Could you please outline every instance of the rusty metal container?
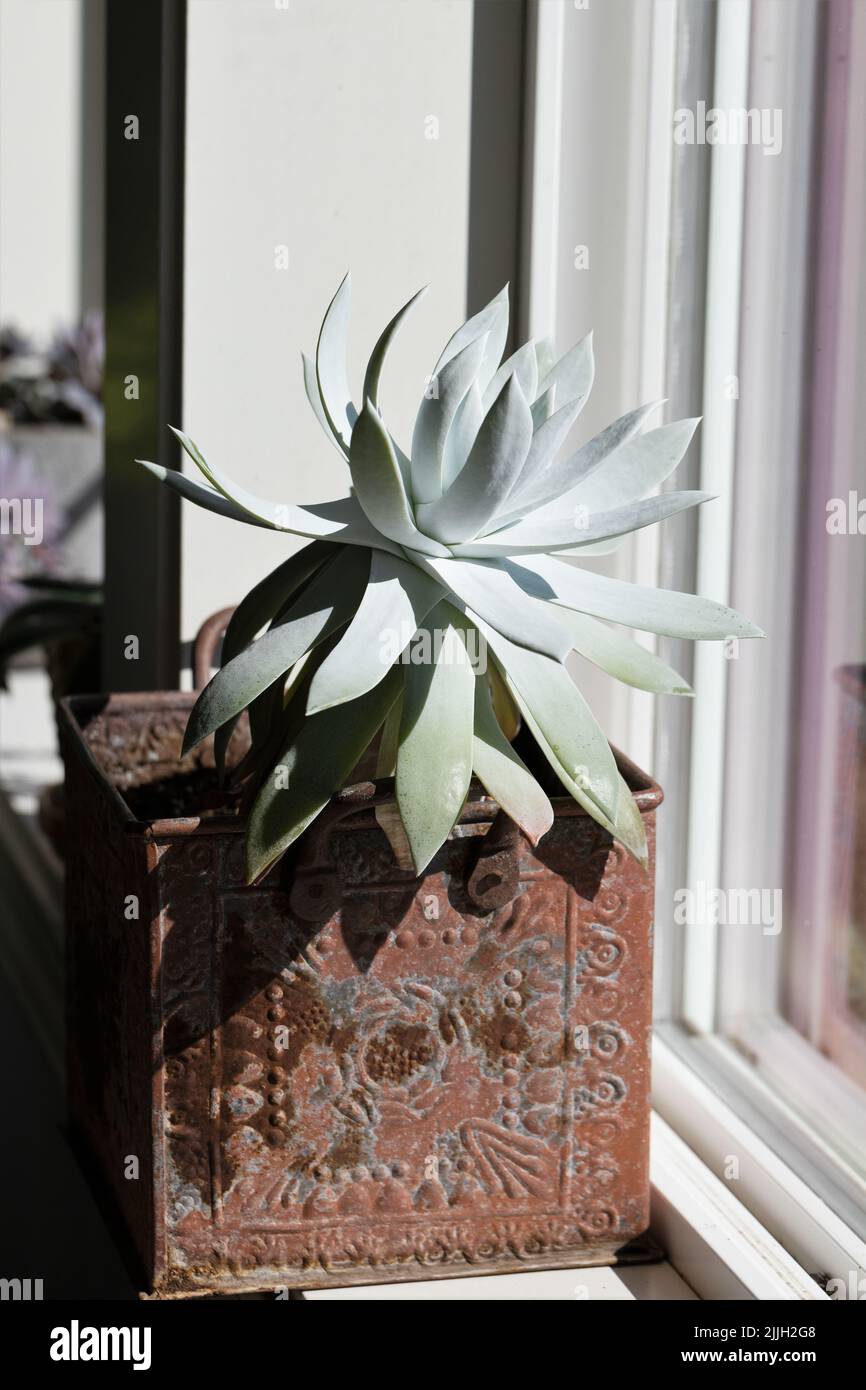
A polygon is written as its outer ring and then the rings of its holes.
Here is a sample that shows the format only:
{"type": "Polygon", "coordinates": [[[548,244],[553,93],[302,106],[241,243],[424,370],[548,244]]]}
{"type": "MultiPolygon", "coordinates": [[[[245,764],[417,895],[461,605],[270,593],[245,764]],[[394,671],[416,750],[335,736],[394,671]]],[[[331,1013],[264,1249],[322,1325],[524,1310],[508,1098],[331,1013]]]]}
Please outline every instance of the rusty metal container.
{"type": "MultiPolygon", "coordinates": [[[[653,881],[568,797],[557,797],[555,826],[534,851],[477,786],[458,825],[422,880],[398,868],[373,810],[391,793],[390,784],[358,783],[335,799],[292,856],[253,889],[243,883],[243,820],[211,804],[214,784],[208,750],[177,762],[191,694],[80,697],[66,701],[61,715],[68,798],[69,1099],[72,1129],[131,1240],[143,1289],[162,1297],[382,1282],[614,1262],[647,1227],[653,881]]],[[[660,789],[623,758],[619,763],[645,817],[651,855],[660,789]]]]}

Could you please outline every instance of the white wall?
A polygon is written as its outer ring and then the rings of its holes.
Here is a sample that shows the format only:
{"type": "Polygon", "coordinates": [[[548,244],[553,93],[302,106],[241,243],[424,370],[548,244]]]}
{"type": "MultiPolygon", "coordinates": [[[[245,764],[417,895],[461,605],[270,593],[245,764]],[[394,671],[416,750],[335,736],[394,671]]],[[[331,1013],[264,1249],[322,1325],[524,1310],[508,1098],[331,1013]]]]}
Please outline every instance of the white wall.
{"type": "MultiPolygon", "coordinates": [[[[348,470],[320,432],[304,396],[299,351],[313,351],[321,315],[347,267],[353,272],[354,296],[349,378],[358,391],[367,355],[383,325],[416,288],[430,281],[433,289],[404,330],[383,391],[386,413],[404,442],[428,373],[448,335],[465,315],[473,5],[466,0],[291,0],[286,10],[269,0],[189,0],[185,258],[184,427],[212,458],[252,488],[277,499],[306,502],[344,494],[348,470]],[[289,270],[274,269],[274,247],[289,247],[289,270]],[[439,140],[424,138],[429,116],[439,118],[439,140]]],[[[235,602],[294,546],[291,538],[268,535],[183,506],[182,637],[189,639],[207,613],[235,602]]]]}
{"type": "Polygon", "coordinates": [[[80,143],[81,119],[81,0],[0,0],[0,320],[42,337],[78,316],[81,272],[80,143]]]}

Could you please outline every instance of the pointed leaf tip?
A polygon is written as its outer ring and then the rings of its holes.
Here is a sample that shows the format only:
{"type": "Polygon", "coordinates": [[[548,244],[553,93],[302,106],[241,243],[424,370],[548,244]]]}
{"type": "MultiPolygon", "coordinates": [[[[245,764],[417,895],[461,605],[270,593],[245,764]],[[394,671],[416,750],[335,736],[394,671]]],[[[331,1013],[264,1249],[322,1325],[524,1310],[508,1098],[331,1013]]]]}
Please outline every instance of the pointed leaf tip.
{"type": "Polygon", "coordinates": [[[428,286],[424,286],[413,294],[391,319],[378,338],[370,356],[365,375],[363,386],[363,395],[372,397],[375,403],[378,399],[378,389],[385,362],[398,330],[408,315],[427,292],[428,286]]]}

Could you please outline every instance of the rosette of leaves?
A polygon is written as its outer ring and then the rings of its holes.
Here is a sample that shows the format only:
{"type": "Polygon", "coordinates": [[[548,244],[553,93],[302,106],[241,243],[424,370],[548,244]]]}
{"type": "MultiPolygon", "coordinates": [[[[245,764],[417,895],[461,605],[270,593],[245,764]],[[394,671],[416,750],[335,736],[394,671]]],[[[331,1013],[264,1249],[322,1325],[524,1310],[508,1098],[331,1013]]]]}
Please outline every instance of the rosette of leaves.
{"type": "Polygon", "coordinates": [[[259,879],[320,813],[379,733],[377,775],[394,778],[397,818],[389,822],[389,837],[420,875],[453,829],[474,775],[534,844],[550,829],[551,800],[512,746],[519,724],[528,729],[561,786],[640,862],[647,860],[642,820],[607,741],[565,665],[572,650],[631,686],[658,693],[690,694],[683,678],[621,630],[625,627],[692,640],[761,636],[755,625],[725,606],[690,594],[658,591],[603,576],[568,561],[611,549],[623,536],[707,500],[701,491],[659,491],[688,448],[697,420],[681,421],[639,433],[654,405],[633,410],[571,453],[562,447],[591,390],[594,368],[590,335],[558,359],[548,341],[527,343],[501,362],[508,330],[507,289],[456,331],[436,363],[405,451],[389,431],[380,409],[380,384],[385,360],[417,294],[392,318],[373,348],[357,404],[348,386],[346,360],[350,283],[347,275],[324,315],[314,359],[302,358],[307,396],[325,435],[346,461],[347,496],[310,507],[260,497],[234,481],[183,432],[174,431],[203,479],[145,462],[145,467],[188,500],[243,523],[305,537],[310,541],[252,589],[235,610],[225,636],[221,668],[199,696],[188,721],[185,752],[213,733],[220,767],[239,715],[248,710],[252,744],[234,776],[251,789],[247,842],[248,880],[259,879]],[[412,660],[423,637],[428,659],[412,660]]]}

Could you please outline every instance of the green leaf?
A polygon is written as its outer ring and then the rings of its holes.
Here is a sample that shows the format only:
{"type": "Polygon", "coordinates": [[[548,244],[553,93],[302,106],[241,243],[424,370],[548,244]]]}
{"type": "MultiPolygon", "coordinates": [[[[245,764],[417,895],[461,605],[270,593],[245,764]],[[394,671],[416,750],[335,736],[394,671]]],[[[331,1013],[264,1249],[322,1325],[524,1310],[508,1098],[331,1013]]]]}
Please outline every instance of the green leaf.
{"type": "Polygon", "coordinates": [[[503,524],[513,516],[524,516],[551,501],[567,499],[577,484],[599,469],[606,459],[636,434],[650,413],[659,407],[662,402],[651,402],[619,418],[570,456],[558,460],[543,470],[535,480],[528,478],[526,487],[512,499],[514,510],[510,507],[502,519],[503,524]]]}
{"type": "Polygon", "coordinates": [[[242,813],[246,814],[255,798],[263,776],[272,768],[282,748],[292,740],[306,718],[306,705],[310,684],[316,672],[339,640],[339,627],[324,638],[297,661],[287,673],[281,676],[250,704],[248,711],[251,740],[251,747],[239,765],[231,771],[232,782],[246,782],[245,796],[241,806],[242,813]]]}
{"type": "Polygon", "coordinates": [[[216,729],[234,718],[279,677],[289,670],[307,651],[349,620],[361,599],[369,572],[370,553],[346,548],[323,567],[287,611],[283,620],[222,667],[200,694],[190,714],[183,746],[184,754],[216,729]]]}
{"type": "MultiPolygon", "coordinates": [[[[375,809],[376,819],[387,839],[399,868],[414,871],[409,843],[395,799],[377,805],[375,809]]],[[[382,728],[375,773],[377,779],[391,778],[395,775],[402,710],[402,692],[393,704],[382,728]]]]}
{"type": "Polygon", "coordinates": [[[396,543],[435,555],[445,555],[449,553],[445,547],[424,535],[416,527],[404,486],[400,466],[389,435],[375,407],[368,399],[354,429],[349,461],[355,492],[366,516],[375,529],[396,543]]]}
{"type": "Polygon", "coordinates": [[[563,666],[545,657],[509,642],[479,619],[478,624],[500,666],[507,676],[509,685],[523,714],[533,729],[538,728],[567,774],[580,785],[584,793],[601,812],[613,820],[617,814],[618,786],[616,764],[608,742],[580,692],[563,666]]]}
{"type": "Polygon", "coordinates": [[[448,544],[464,541],[479,534],[504,503],[522,469],[532,441],[532,419],[529,407],[516,376],[512,375],[507,380],[483,421],[464,467],[446,493],[436,502],[418,508],[418,522],[425,532],[448,544]]]}
{"type": "Polygon", "coordinates": [[[315,363],[302,353],[303,376],[306,395],[316,417],[330,443],[334,445],[345,459],[348,459],[348,448],[338,434],[333,430],[323,405],[319,387],[315,363]]]}
{"type": "Polygon", "coordinates": [[[564,497],[548,504],[543,510],[535,513],[535,520],[541,520],[568,506],[582,505],[592,513],[646,498],[668,479],[680,463],[690,444],[699,420],[685,419],[658,428],[636,437],[620,447],[608,457],[603,466],[579,483],[564,497]]]}
{"type": "Polygon", "coordinates": [[[234,785],[262,775],[272,764],[285,737],[290,717],[284,702],[284,694],[287,678],[282,674],[275,682],[252,701],[248,710],[250,734],[250,745],[239,762],[229,770],[225,769],[225,754],[230,736],[226,737],[225,731],[231,729],[236,721],[221,726],[214,735],[215,757],[221,778],[221,785],[227,781],[234,785]]]}
{"type": "Polygon", "coordinates": [[[556,363],[556,353],[552,337],[546,336],[535,341],[535,347],[538,371],[538,382],[540,383],[537,394],[540,400],[546,388],[543,384],[556,363]]]}
{"type": "Polygon", "coordinates": [[[672,637],[694,640],[723,640],[729,637],[756,638],[765,636],[762,630],[736,611],[714,601],[686,593],[650,588],[613,578],[563,562],[552,557],[528,556],[506,564],[507,570],[526,592],[564,606],[630,627],[672,637]]]}
{"type": "MultiPolygon", "coordinates": [[[[524,464],[510,492],[504,501],[502,511],[510,516],[520,510],[520,496],[536,484],[554,464],[556,455],[563,444],[579,412],[579,406],[573,402],[560,408],[535,429],[524,464]]],[[[491,526],[501,527],[505,522],[498,517],[491,521],[491,526]]]]}
{"type": "Polygon", "coordinates": [[[630,853],[644,869],[648,863],[648,850],[643,818],[631,792],[621,775],[617,771],[617,806],[615,818],[605,815],[577,781],[570,776],[561,763],[539,727],[528,714],[527,723],[542,753],[565,788],[584,810],[630,853]]]}
{"type": "Polygon", "coordinates": [[[411,640],[420,623],[443,596],[442,586],[412,564],[381,553],[373,552],[368,585],[357,611],[337,646],[318,670],[311,685],[307,707],[310,714],[355,699],[380,681],[411,640]]]}
{"type": "MultiPolygon", "coordinates": [[[[251,702],[248,710],[251,746],[239,764],[230,770],[232,784],[246,783],[245,795],[241,805],[242,814],[246,814],[252,804],[263,776],[274,764],[283,746],[288,744],[304,721],[309,685],[316,671],[339,639],[339,627],[313,647],[271,685],[251,702]]],[[[284,617],[282,612],[274,624],[284,617]]]]}
{"type": "Polygon", "coordinates": [[[427,287],[423,287],[402,307],[389,323],[378,340],[371,355],[365,376],[363,388],[363,399],[369,399],[375,408],[379,411],[379,383],[387,355],[401,325],[416,304],[427,292],[427,287]]]}
{"type": "MultiPolygon", "coordinates": [[[[278,613],[300,587],[321,567],[325,560],[335,555],[337,548],[325,542],[312,542],[285,561],[256,585],[237,606],[228,623],[222,644],[221,665],[225,665],[242,651],[278,613]]],[[[237,720],[233,719],[216,730],[214,737],[214,755],[220,778],[224,776],[225,754],[237,720]]]]}
{"type": "Polygon", "coordinates": [[[586,515],[577,508],[574,518],[535,522],[534,518],[507,527],[501,530],[452,547],[452,555],[460,557],[489,558],[524,554],[539,555],[552,550],[561,550],[577,553],[583,543],[630,533],[712,499],[712,494],[691,491],[687,492],[670,492],[605,512],[586,515]]]}
{"type": "Polygon", "coordinates": [[[408,840],[416,872],[422,873],[450,833],[461,812],[468,791],[472,769],[474,690],[475,679],[466,644],[466,622],[450,605],[442,603],[433,610],[424,626],[431,633],[432,660],[425,664],[410,664],[404,667],[404,693],[396,776],[396,793],[401,818],[408,840]],[[435,642],[436,632],[445,633],[445,641],[435,642]]]}
{"type": "MultiPolygon", "coordinates": [[[[484,419],[484,412],[481,395],[477,383],[473,381],[459,406],[446,437],[442,468],[442,486],[444,491],[449,488],[463,468],[476,439],[484,419]]],[[[419,511],[423,510],[423,506],[419,506],[419,511]]]]}
{"type": "Polygon", "coordinates": [[[250,812],[246,843],[247,881],[254,884],[319,815],[335,792],[342,787],[381,726],[401,689],[401,674],[395,666],[379,684],[348,706],[335,707],[305,719],[282,751],[274,768],[265,780],[250,812]]]}
{"type": "Polygon", "coordinates": [[[516,738],[521,726],[521,718],[519,709],[496,662],[491,660],[487,662],[487,675],[493,708],[498,724],[509,744],[516,738]]]}
{"type": "Polygon", "coordinates": [[[531,408],[534,432],[538,430],[544,422],[554,414],[556,398],[556,387],[551,387],[542,394],[532,403],[531,408]]]}
{"type": "Polygon", "coordinates": [[[275,529],[273,522],[254,516],[211,487],[202,484],[176,469],[168,469],[160,465],[141,459],[133,460],[142,466],[151,474],[185,499],[193,502],[204,509],[233,520],[269,529],[275,529]]]}
{"type": "Polygon", "coordinates": [[[560,406],[576,404],[579,411],[591,392],[595,371],[592,336],[591,331],[575,346],[560,359],[552,364],[544,376],[539,376],[538,395],[552,387],[556,387],[556,396],[560,406]]]}
{"type": "Polygon", "coordinates": [[[381,736],[377,754],[376,779],[393,777],[395,773],[399,741],[399,733],[402,715],[402,690],[392,706],[382,728],[381,736]]]}
{"type": "MultiPolygon", "coordinates": [[[[378,391],[381,374],[387,354],[401,324],[414,305],[426,292],[426,288],[417,292],[390,322],[380,337],[369,360],[364,383],[363,398],[369,397],[378,410],[378,391]]],[[[332,430],[321,399],[315,365],[303,356],[305,388],[312,407],[330,440],[336,445],[347,461],[349,457],[349,447],[338,434],[332,430]]],[[[392,439],[405,485],[409,480],[409,461],[392,439]]],[[[357,413],[353,406],[347,415],[353,427],[357,417],[357,413]]]]}
{"type": "Polygon", "coordinates": [[[413,498],[416,504],[435,502],[442,494],[446,442],[460,404],[475,381],[484,358],[486,339],[482,337],[466,346],[461,352],[437,369],[420,404],[413,431],[411,450],[411,478],[413,498]]]}
{"type": "Polygon", "coordinates": [[[316,353],[316,371],[320,397],[327,422],[333,434],[348,452],[357,411],[351,401],[346,369],[348,326],[350,304],[351,276],[347,273],[328,307],[320,331],[316,353]]]}
{"type": "Polygon", "coordinates": [[[571,639],[568,632],[559,622],[556,614],[528,601],[525,594],[508,573],[495,563],[430,559],[419,556],[416,562],[438,580],[455,596],[459,606],[466,604],[512,641],[563,662],[571,649],[571,639]]]}
{"type": "MultiPolygon", "coordinates": [[[[311,538],[327,538],[346,544],[369,546],[395,550],[394,546],[371,525],[358,500],[352,496],[306,507],[273,502],[262,498],[235,483],[206,460],[192,440],[174,427],[170,427],[186,451],[216,489],[245,513],[272,528],[311,538]]],[[[171,472],[163,480],[177,487],[171,472]]],[[[156,465],[147,465],[152,472],[156,472],[156,465]]]]}
{"type": "Polygon", "coordinates": [[[475,689],[473,754],[474,771],[488,792],[535,845],[553,823],[553,809],[548,798],[505,737],[496,719],[486,676],[477,673],[475,689]]]}
{"type": "Polygon", "coordinates": [[[486,412],[496,399],[509,377],[513,375],[518,381],[527,403],[535,400],[538,383],[537,362],[534,344],[529,341],[511,355],[497,370],[483,393],[482,404],[486,412]]]}
{"type": "Polygon", "coordinates": [[[336,547],[327,542],[315,541],[305,546],[287,559],[252,588],[236,607],[226,628],[222,648],[222,664],[234,657],[254,639],[287,601],[327,560],[335,558],[338,552],[336,547]]]}
{"type": "Polygon", "coordinates": [[[449,341],[440,357],[435,370],[436,375],[462,350],[482,337],[486,338],[484,353],[478,369],[478,384],[482,393],[491,380],[500,362],[507,338],[509,318],[508,285],[506,285],[485,308],[471,318],[458,329],[449,341]]]}
{"type": "MultiPolygon", "coordinates": [[[[597,542],[580,545],[579,556],[581,563],[588,557],[606,556],[615,553],[621,549],[627,540],[626,534],[597,542]]],[[[572,553],[566,550],[565,555],[572,553]]]]}
{"type": "Polygon", "coordinates": [[[620,792],[616,818],[612,821],[599,817],[599,822],[632,856],[643,869],[648,868],[648,850],[644,820],[631,791],[624,779],[620,776],[619,783],[620,792]]]}
{"type": "Polygon", "coordinates": [[[653,653],[622,633],[612,629],[588,615],[564,608],[559,608],[569,631],[576,651],[612,676],[628,685],[657,694],[692,695],[691,689],[681,676],[653,653]]]}

